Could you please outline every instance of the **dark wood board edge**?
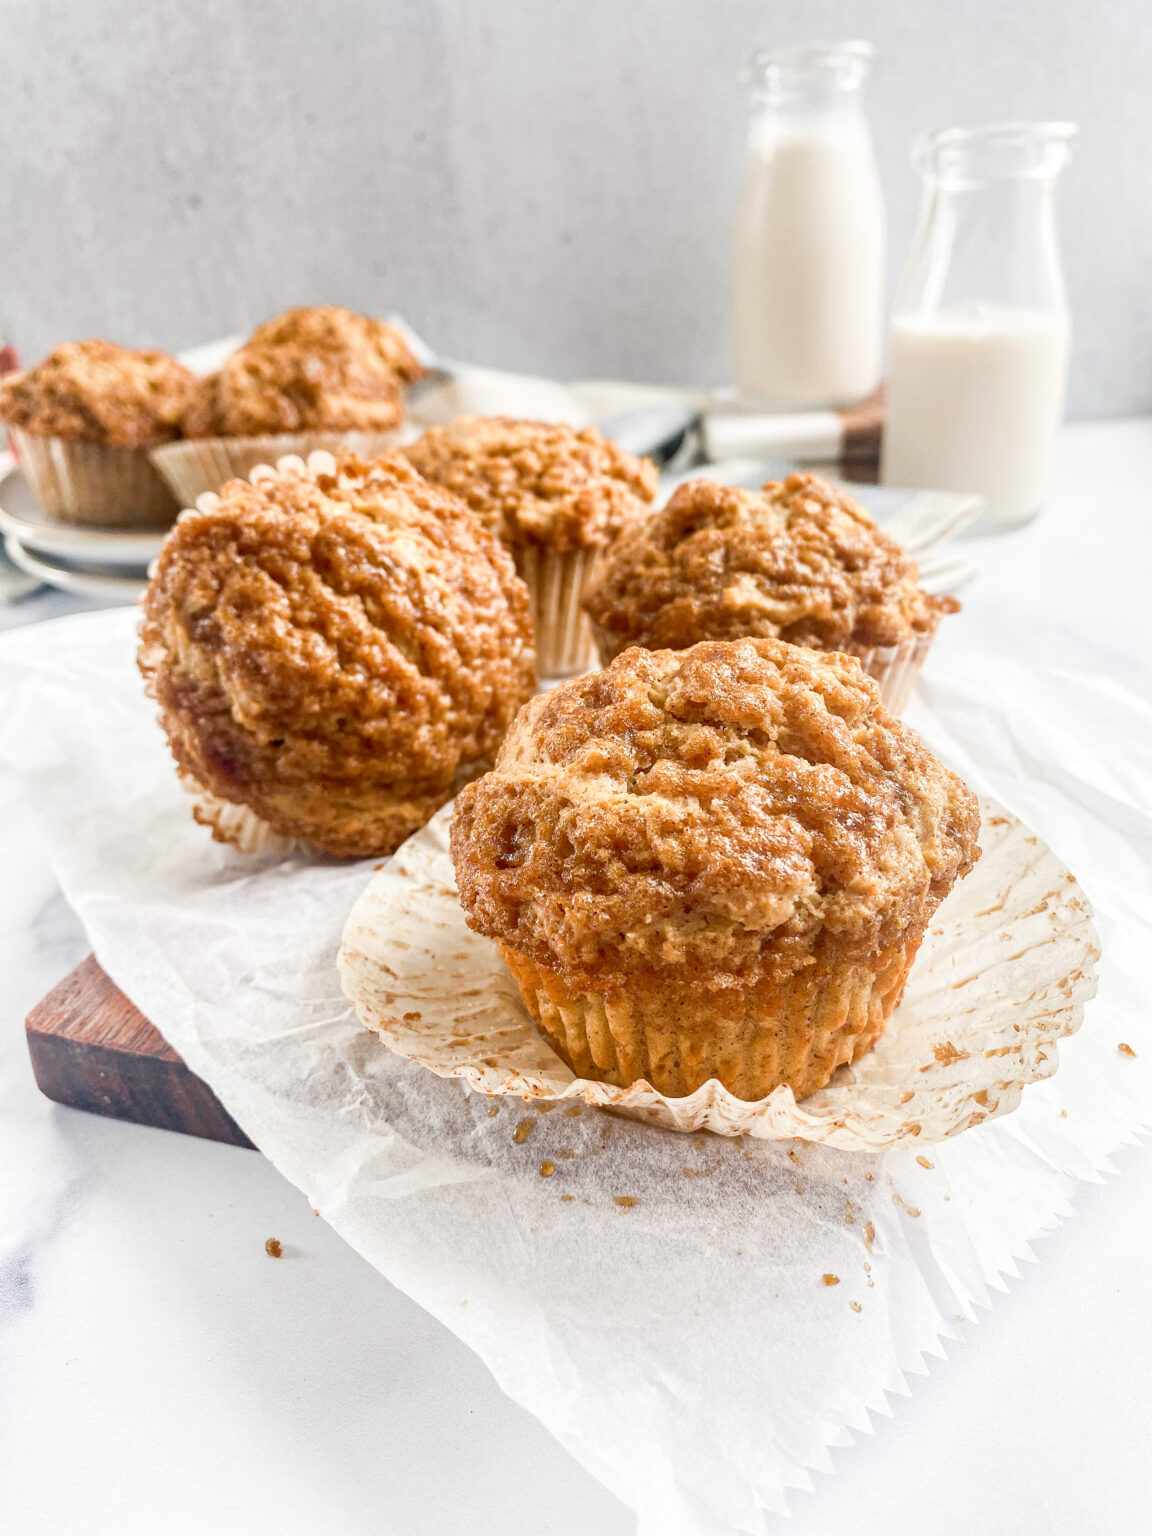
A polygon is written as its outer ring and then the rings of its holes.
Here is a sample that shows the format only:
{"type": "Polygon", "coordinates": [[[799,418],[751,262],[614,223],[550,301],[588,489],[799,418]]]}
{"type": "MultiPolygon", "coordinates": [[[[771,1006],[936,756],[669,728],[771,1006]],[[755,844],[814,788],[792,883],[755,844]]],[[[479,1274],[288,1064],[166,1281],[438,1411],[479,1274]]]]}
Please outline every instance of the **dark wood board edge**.
{"type": "Polygon", "coordinates": [[[26,1036],[35,1079],[41,1091],[55,1102],[84,1111],[249,1148],[254,1145],[228,1113],[207,1084],[188,1069],[180,1057],[108,977],[91,955],[66,977],[27,1015],[26,1036]]]}

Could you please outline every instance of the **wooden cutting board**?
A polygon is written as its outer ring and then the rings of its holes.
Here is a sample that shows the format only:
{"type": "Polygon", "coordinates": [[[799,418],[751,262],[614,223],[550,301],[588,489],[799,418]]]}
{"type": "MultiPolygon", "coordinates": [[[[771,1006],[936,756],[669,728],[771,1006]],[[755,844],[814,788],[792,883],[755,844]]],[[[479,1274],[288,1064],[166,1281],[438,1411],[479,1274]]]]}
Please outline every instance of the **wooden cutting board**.
{"type": "Polygon", "coordinates": [[[42,1092],[56,1102],[86,1111],[250,1148],[254,1145],[228,1114],[207,1084],[193,1073],[146,1018],[111,981],[93,956],[89,956],[40,1002],[26,1018],[26,1034],[35,1077],[42,1092]]]}

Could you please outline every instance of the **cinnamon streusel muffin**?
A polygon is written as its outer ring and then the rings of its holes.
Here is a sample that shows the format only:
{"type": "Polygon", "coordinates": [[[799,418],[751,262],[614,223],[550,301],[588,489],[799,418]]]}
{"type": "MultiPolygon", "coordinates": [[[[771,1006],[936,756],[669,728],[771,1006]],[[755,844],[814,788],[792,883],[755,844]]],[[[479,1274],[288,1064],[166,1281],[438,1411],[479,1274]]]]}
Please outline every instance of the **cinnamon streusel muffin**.
{"type": "Polygon", "coordinates": [[[145,594],[139,660],[182,777],[197,798],[196,818],[212,827],[215,837],[247,849],[261,846],[269,831],[341,856],[389,853],[451,796],[461,775],[490,760],[534,680],[529,598],[502,546],[456,497],[427,484],[398,456],[370,462],[316,452],[306,466],[289,460],[250,483],[235,481],[182,516],[166,540],[145,594]]]}
{"type": "Polygon", "coordinates": [[[114,526],[161,526],[174,518],[177,504],[143,451],[176,435],[178,422],[196,386],[195,376],[166,353],[156,350],[136,350],[97,339],[62,344],[34,368],[9,374],[0,381],[0,413],[28,477],[47,512],[63,521],[114,526]]]}
{"type": "Polygon", "coordinates": [[[421,474],[461,496],[508,547],[533,596],[539,675],[553,678],[586,669],[594,659],[592,637],[579,603],[591,559],[630,526],[641,523],[650,509],[658,478],[654,464],[621,450],[592,427],[580,432],[566,425],[492,417],[467,417],[428,429],[418,441],[405,448],[405,455],[421,474]]]}
{"type": "Polygon", "coordinates": [[[898,713],[907,701],[941,617],[960,608],[955,598],[931,596],[919,587],[917,564],[848,493],[811,474],[793,474],[782,482],[767,482],[760,493],[726,487],[704,478],[681,486],[659,513],[623,535],[596,565],[584,597],[604,663],[629,646],[684,648],[703,640],[759,636],[854,654],[879,683],[887,707],[898,713]]]}
{"type": "Polygon", "coordinates": [[[683,1097],[714,1077],[740,1099],[757,1101],[784,1084],[803,1097],[873,1045],[894,1010],[931,914],[978,857],[976,798],[881,704],[877,687],[852,657],[764,639],[701,643],[684,651],[629,649],[607,667],[537,696],[520,712],[490,773],[461,791],[455,810],[451,849],[468,926],[496,940],[539,1029],[578,1075],[626,1086],[643,1078],[665,1095],[683,1097]]]}
{"type": "Polygon", "coordinates": [[[200,494],[290,452],[305,455],[318,447],[370,457],[395,447],[404,419],[404,389],[425,373],[402,334],[388,323],[337,306],[295,307],[262,324],[217,372],[199,381],[181,421],[182,442],[158,451],[154,461],[186,506],[200,494]]]}

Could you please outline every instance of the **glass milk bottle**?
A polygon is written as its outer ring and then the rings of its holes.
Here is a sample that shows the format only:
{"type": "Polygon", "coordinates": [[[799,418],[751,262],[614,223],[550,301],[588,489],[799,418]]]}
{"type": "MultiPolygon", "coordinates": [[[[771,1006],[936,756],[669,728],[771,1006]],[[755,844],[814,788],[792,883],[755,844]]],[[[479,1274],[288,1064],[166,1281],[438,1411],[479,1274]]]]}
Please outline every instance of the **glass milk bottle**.
{"type": "Polygon", "coordinates": [[[734,383],[743,402],[781,407],[848,405],[868,397],[881,381],[886,238],[883,201],[869,129],[862,107],[862,88],[871,68],[873,49],[865,42],[775,48],[757,54],[750,65],[753,101],[745,169],[734,229],[733,300],[734,383]]]}
{"type": "Polygon", "coordinates": [[[1010,123],[970,129],[950,129],[924,137],[914,149],[914,162],[925,180],[920,220],[893,314],[882,472],[884,483],[980,493],[986,498],[985,527],[1009,528],[1030,520],[1041,504],[1065,395],[1070,331],[1055,225],[1055,183],[1070,156],[1078,130],[1065,123],[1010,123]]]}

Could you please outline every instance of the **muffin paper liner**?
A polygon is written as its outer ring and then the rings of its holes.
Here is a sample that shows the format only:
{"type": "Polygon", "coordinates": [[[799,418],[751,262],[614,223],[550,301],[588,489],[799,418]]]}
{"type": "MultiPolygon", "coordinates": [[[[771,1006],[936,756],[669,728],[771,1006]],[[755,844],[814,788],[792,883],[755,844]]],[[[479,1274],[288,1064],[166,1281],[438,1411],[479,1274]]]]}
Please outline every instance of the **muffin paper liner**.
{"type": "Polygon", "coordinates": [[[787,1086],[754,1103],[737,1099],[713,1079],[686,1098],[667,1098],[642,1080],[627,1088],[577,1077],[536,1030],[495,944],[468,930],[457,896],[448,845],[450,806],[407,842],[365,889],[346,922],[338,964],[345,992],[362,1020],[390,1049],[444,1077],[460,1077],[481,1092],[533,1100],[580,1100],[670,1129],[778,1139],[795,1137],[855,1151],[872,1151],[944,1139],[1018,1106],[1023,1087],[1056,1071],[1058,1040],[1079,1028],[1084,1005],[1094,994],[1099,948],[1089,903],[1069,871],[1029,828],[995,803],[981,802],[983,858],[942,904],[924,939],[903,995],[876,1047],[799,1103],[787,1086]]]}
{"type": "Polygon", "coordinates": [[[12,427],[8,432],[18,452],[20,463],[34,491],[48,514],[62,522],[106,528],[162,528],[174,521],[179,504],[150,461],[150,449],[117,447],[30,434],[12,427]]]}
{"type": "Polygon", "coordinates": [[[514,552],[517,571],[530,589],[536,633],[536,664],[538,678],[556,679],[583,673],[597,665],[597,654],[590,623],[581,606],[582,592],[597,551],[594,547],[563,552],[543,546],[529,545],[514,552]]]}
{"type": "Polygon", "coordinates": [[[181,784],[193,801],[192,813],[195,821],[211,829],[214,840],[230,845],[242,854],[289,854],[302,845],[302,840],[278,834],[270,824],[246,806],[227,801],[209,791],[188,776],[181,776],[181,784]]]}
{"type": "Polygon", "coordinates": [[[190,507],[204,492],[217,492],[229,480],[247,477],[255,466],[276,463],[285,454],[305,458],[316,449],[333,453],[350,452],[369,460],[400,446],[415,435],[412,429],[402,426],[382,432],[313,432],[242,437],[216,437],[175,441],[151,450],[151,460],[181,504],[190,507]]]}
{"type": "Polygon", "coordinates": [[[933,641],[935,631],[914,635],[898,645],[850,648],[848,653],[855,655],[866,673],[873,677],[879,686],[883,703],[891,714],[900,716],[908,704],[933,641]]]}
{"type": "Polygon", "coordinates": [[[501,943],[500,952],[538,1029],[576,1075],[625,1087],[642,1078],[668,1099],[688,1096],[710,1080],[720,1081],[739,1100],[756,1101],[787,1082],[798,1099],[825,1085],[838,1067],[860,1056],[874,1044],[899,1000],[918,945],[901,943],[862,964],[806,967],[787,985],[747,998],[738,1018],[731,1002],[724,1009],[702,989],[691,1007],[670,1018],[665,1010],[645,1010],[644,1001],[625,986],[612,995],[587,992],[572,996],[556,973],[537,966],[529,957],[501,943]]]}

